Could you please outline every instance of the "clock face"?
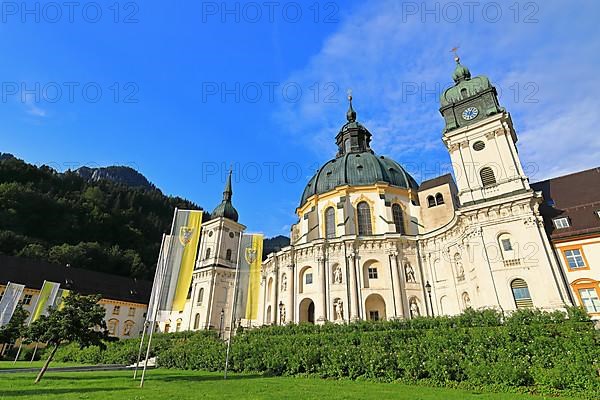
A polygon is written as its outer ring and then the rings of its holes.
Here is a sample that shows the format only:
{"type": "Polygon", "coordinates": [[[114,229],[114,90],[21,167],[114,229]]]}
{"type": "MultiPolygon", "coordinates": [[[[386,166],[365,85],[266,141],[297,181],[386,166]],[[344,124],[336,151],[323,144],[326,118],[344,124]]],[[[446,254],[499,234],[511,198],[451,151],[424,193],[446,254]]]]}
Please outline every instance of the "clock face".
{"type": "Polygon", "coordinates": [[[476,118],[479,112],[477,108],[475,107],[469,107],[463,111],[462,116],[463,119],[468,121],[473,119],[476,118]]]}

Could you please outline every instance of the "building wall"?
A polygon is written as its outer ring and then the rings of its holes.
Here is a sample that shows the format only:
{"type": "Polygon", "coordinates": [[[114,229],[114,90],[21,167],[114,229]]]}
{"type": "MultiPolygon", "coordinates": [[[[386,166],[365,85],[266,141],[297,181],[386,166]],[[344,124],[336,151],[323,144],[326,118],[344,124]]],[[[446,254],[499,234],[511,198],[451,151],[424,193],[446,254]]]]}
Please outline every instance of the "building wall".
{"type": "Polygon", "coordinates": [[[584,306],[593,319],[600,320],[600,235],[592,235],[576,239],[571,239],[554,243],[556,250],[556,254],[564,274],[569,285],[572,297],[577,305],[584,306]],[[584,267],[570,267],[567,257],[567,251],[574,250],[579,251],[583,260],[584,267]],[[585,297],[587,300],[585,305],[583,301],[585,297]],[[592,297],[595,295],[597,300],[592,297]]]}
{"type": "MultiPolygon", "coordinates": [[[[142,331],[146,315],[147,305],[138,303],[129,302],[107,299],[101,299],[99,303],[106,310],[105,319],[110,335],[121,339],[138,337],[142,331]]],[[[37,289],[25,288],[20,301],[26,311],[31,314],[36,305],[40,291],[37,289]]],[[[0,285],[0,292],[4,293],[5,285],[0,285]]]]}

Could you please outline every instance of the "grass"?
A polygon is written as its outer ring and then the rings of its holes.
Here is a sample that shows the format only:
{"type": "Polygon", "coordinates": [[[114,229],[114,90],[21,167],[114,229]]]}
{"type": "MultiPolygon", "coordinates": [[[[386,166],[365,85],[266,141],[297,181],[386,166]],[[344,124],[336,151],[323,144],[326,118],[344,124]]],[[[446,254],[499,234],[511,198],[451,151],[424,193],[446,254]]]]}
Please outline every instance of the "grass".
{"type": "MultiPolygon", "coordinates": [[[[36,361],[32,362],[26,361],[19,361],[15,363],[12,361],[0,361],[0,370],[5,369],[18,369],[37,368],[41,368],[44,363],[43,359],[42,361],[36,361]]],[[[66,367],[83,366],[82,364],[70,363],[53,362],[50,364],[50,368],[66,367]]]]}
{"type": "Polygon", "coordinates": [[[137,381],[132,380],[132,373],[127,371],[111,372],[61,373],[48,372],[43,380],[37,385],[33,385],[35,375],[30,373],[0,375],[0,399],[100,399],[104,400],[117,399],[146,400],[175,398],[179,400],[196,399],[300,399],[304,400],[319,399],[348,399],[465,400],[473,399],[484,400],[541,400],[546,397],[518,394],[494,393],[480,393],[461,390],[412,386],[390,383],[361,382],[342,380],[325,380],[309,378],[265,377],[257,375],[247,375],[233,374],[225,382],[221,373],[214,373],[160,369],[148,371],[145,388],[140,389],[137,381]]]}

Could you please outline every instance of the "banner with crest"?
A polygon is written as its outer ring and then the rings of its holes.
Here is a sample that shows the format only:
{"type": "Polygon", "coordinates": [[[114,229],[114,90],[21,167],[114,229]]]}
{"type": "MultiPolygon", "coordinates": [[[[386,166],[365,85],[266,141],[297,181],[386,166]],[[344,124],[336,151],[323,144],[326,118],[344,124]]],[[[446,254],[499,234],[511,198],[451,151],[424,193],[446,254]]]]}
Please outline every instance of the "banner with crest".
{"type": "Polygon", "coordinates": [[[196,210],[182,210],[176,209],[170,237],[172,237],[166,250],[165,268],[163,272],[164,276],[163,283],[165,287],[161,289],[160,304],[159,309],[162,311],[183,311],[191,282],[198,249],[203,212],[196,210]]]}
{"type": "Polygon", "coordinates": [[[18,304],[20,298],[26,286],[20,284],[16,284],[12,282],[8,282],[4,290],[4,292],[0,301],[0,327],[7,325],[10,321],[13,315],[18,304]]]}
{"type": "Polygon", "coordinates": [[[240,319],[253,320],[258,318],[258,312],[261,268],[263,251],[263,234],[243,234],[240,245],[238,265],[238,276],[237,291],[235,309],[235,318],[240,319]]]}

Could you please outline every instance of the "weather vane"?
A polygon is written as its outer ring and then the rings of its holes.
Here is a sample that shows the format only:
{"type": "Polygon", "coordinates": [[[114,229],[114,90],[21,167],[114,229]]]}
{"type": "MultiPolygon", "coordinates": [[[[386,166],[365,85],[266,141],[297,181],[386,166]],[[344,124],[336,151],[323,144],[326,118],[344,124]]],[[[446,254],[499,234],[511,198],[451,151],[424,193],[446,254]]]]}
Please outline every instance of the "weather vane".
{"type": "Polygon", "coordinates": [[[452,53],[454,53],[455,59],[457,62],[459,59],[459,55],[458,57],[457,51],[459,48],[459,46],[457,46],[453,47],[450,51],[452,53]]]}

